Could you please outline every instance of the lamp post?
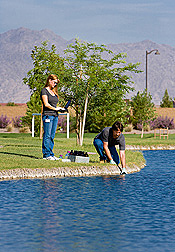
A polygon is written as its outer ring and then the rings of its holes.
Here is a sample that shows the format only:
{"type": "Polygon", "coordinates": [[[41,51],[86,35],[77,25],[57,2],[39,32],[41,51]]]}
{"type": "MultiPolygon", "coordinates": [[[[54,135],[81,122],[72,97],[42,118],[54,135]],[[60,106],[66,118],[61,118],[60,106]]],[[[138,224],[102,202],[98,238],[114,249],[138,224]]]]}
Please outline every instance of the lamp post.
{"type": "Polygon", "coordinates": [[[154,49],[150,51],[146,51],[146,93],[148,89],[148,54],[150,54],[155,51],[155,55],[160,55],[159,51],[157,50],[159,49],[154,49]]]}

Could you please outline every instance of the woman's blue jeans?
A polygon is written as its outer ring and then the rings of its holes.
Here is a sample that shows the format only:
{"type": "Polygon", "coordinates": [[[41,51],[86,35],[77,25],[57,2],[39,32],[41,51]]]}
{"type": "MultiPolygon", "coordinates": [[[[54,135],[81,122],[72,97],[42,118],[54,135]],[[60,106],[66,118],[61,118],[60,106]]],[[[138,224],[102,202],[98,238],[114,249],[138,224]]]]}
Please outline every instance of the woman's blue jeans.
{"type": "MultiPolygon", "coordinates": [[[[97,151],[100,156],[100,160],[107,160],[107,157],[103,147],[103,141],[99,139],[97,139],[95,138],[93,143],[97,151]]],[[[119,164],[119,156],[117,151],[115,147],[116,146],[108,146],[109,149],[113,160],[114,160],[116,164],[119,164]]]]}
{"type": "Polygon", "coordinates": [[[55,134],[57,127],[58,122],[58,118],[57,116],[53,116],[43,115],[42,118],[43,122],[43,126],[44,130],[42,146],[43,158],[46,158],[50,156],[54,156],[53,150],[54,144],[54,140],[55,134]]]}

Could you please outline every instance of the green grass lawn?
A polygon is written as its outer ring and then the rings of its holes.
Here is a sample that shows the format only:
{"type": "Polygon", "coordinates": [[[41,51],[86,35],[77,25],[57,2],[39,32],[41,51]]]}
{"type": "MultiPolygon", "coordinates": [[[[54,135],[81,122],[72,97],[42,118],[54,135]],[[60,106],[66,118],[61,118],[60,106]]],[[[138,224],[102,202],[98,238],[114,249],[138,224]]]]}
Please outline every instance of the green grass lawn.
{"type": "Polygon", "coordinates": [[[141,140],[140,134],[124,134],[125,136],[126,144],[129,145],[147,146],[160,146],[162,145],[167,146],[171,145],[175,146],[175,134],[169,134],[168,139],[167,138],[163,139],[163,136],[160,140],[159,136],[156,136],[155,140],[154,138],[154,134],[144,134],[143,138],[141,140]]]}
{"type": "MultiPolygon", "coordinates": [[[[42,159],[42,152],[41,145],[42,147],[42,142],[38,137],[32,138],[31,134],[19,133],[0,133],[0,169],[29,168],[44,168],[63,167],[67,166],[71,167],[75,167],[84,165],[84,164],[72,163],[66,163],[59,161],[50,161],[42,159]]],[[[76,146],[76,135],[71,133],[69,139],[66,138],[66,134],[61,133],[57,133],[55,139],[55,145],[54,150],[55,156],[59,156],[60,154],[65,155],[68,150],[81,150],[96,153],[95,149],[93,145],[93,139],[96,134],[90,133],[85,134],[84,139],[83,146],[76,146]]],[[[142,153],[138,151],[131,151],[127,150],[126,153],[126,159],[127,165],[131,167],[135,164],[139,166],[145,162],[142,153]]],[[[99,156],[96,154],[90,154],[90,160],[89,164],[85,164],[87,166],[101,166],[107,164],[99,164],[99,156]]],[[[140,139],[135,135],[126,135],[126,144],[132,144],[135,142],[139,143],[140,139]]],[[[147,139],[142,139],[143,143],[147,139]]]]}

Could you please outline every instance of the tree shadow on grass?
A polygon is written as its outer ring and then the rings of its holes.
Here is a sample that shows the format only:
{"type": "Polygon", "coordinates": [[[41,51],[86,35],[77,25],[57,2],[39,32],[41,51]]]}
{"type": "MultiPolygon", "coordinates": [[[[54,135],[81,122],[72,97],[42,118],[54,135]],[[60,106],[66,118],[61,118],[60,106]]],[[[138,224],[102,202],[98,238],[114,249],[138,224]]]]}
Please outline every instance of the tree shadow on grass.
{"type": "Polygon", "coordinates": [[[37,160],[41,159],[41,158],[31,155],[20,154],[18,153],[4,152],[0,152],[1,154],[10,155],[18,156],[23,157],[27,157],[35,159],[39,159],[37,160]]]}

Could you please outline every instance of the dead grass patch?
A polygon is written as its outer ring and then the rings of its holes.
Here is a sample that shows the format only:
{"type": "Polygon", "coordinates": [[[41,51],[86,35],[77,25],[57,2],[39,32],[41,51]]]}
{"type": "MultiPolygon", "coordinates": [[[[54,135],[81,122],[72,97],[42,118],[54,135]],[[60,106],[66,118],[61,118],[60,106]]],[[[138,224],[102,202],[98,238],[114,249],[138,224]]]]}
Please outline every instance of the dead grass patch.
{"type": "Polygon", "coordinates": [[[7,117],[11,119],[16,117],[17,116],[24,116],[26,115],[27,105],[28,104],[23,104],[25,105],[11,106],[0,106],[0,116],[3,115],[5,116],[6,114],[7,117]]]}
{"type": "Polygon", "coordinates": [[[175,118],[175,108],[156,108],[156,112],[158,116],[161,116],[166,117],[166,116],[170,118],[175,118]]]}

